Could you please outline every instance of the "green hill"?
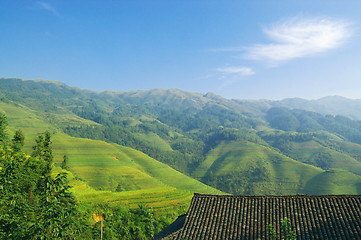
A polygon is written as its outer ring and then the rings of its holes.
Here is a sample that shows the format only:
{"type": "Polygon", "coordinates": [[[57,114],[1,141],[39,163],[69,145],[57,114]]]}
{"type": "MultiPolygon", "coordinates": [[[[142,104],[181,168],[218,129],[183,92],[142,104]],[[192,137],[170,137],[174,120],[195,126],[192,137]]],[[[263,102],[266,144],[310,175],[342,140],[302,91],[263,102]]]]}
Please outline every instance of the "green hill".
{"type": "Polygon", "coordinates": [[[199,178],[203,179],[207,183],[216,183],[218,188],[224,191],[244,194],[249,195],[289,194],[299,194],[307,191],[305,187],[309,180],[322,173],[321,169],[305,164],[301,163],[289,158],[270,148],[245,141],[240,142],[222,143],[219,145],[208,154],[206,160],[195,170],[194,175],[199,178]]]}
{"type": "Polygon", "coordinates": [[[356,174],[361,176],[361,162],[358,160],[361,152],[361,145],[345,141],[342,141],[338,138],[331,135],[327,135],[328,138],[322,138],[323,134],[285,133],[287,132],[279,133],[273,132],[275,133],[269,133],[265,138],[273,147],[277,148],[286,155],[298,161],[315,166],[319,167],[325,170],[332,168],[342,169],[356,174]]]}
{"type": "Polygon", "coordinates": [[[320,167],[324,169],[335,168],[343,169],[356,174],[361,175],[361,163],[346,153],[342,153],[329,148],[323,146],[317,142],[313,141],[309,141],[307,142],[296,142],[289,144],[292,150],[288,151],[289,155],[296,159],[306,163],[320,167]]]}
{"type": "Polygon", "coordinates": [[[335,169],[336,170],[332,170],[326,171],[310,180],[307,185],[305,193],[307,194],[314,195],[345,194],[345,193],[350,194],[360,194],[361,190],[361,178],[360,176],[343,170],[339,170],[335,169]]]}
{"type": "MultiPolygon", "coordinates": [[[[60,165],[65,154],[69,160],[69,167],[74,176],[74,181],[84,189],[83,193],[78,192],[78,197],[85,195],[84,199],[102,199],[102,194],[107,196],[115,202],[128,194],[149,196],[155,194],[152,198],[157,199],[156,192],[165,193],[179,194],[179,199],[189,199],[191,192],[203,192],[214,193],[218,192],[207,184],[228,193],[243,194],[292,194],[314,192],[311,186],[315,179],[334,176],[333,184],[327,186],[318,192],[327,193],[340,192],[345,194],[359,192],[357,176],[361,176],[361,122],[344,116],[337,116],[337,110],[347,102],[357,107],[358,101],[340,99],[340,103],[336,104],[338,98],[324,99],[318,103],[333,104],[338,107],[332,108],[333,115],[297,109],[293,109],[292,105],[300,109],[303,103],[314,104],[303,100],[286,101],[282,102],[266,101],[229,100],[211,93],[204,94],[188,92],[176,89],[156,89],[144,91],[114,92],[96,92],[78,89],[58,82],[11,79],[2,78],[0,82],[0,97],[2,109],[7,113],[12,132],[19,128],[23,129],[28,140],[25,148],[29,152],[33,144],[31,140],[39,133],[49,128],[53,133],[56,166],[60,165]],[[330,169],[342,169],[342,173],[330,173],[330,169]],[[193,177],[206,184],[195,181],[193,177]]],[[[164,201],[173,198],[169,196],[164,201]]]]}
{"type": "Polygon", "coordinates": [[[275,105],[296,109],[301,109],[309,111],[312,111],[324,114],[339,115],[345,116],[357,120],[361,120],[361,100],[348,99],[340,96],[329,96],[320,99],[314,100],[307,100],[294,98],[290,99],[285,99],[281,101],[276,102],[275,105]]]}
{"type": "MultiPolygon", "coordinates": [[[[10,132],[20,128],[26,137],[26,144],[25,148],[27,152],[31,152],[31,147],[34,143],[32,139],[38,134],[46,130],[50,130],[53,134],[52,138],[55,164],[59,166],[63,159],[64,154],[69,158],[68,163],[72,178],[73,190],[79,201],[94,202],[126,203],[132,205],[143,203],[147,204],[151,206],[163,208],[188,204],[194,192],[215,193],[222,193],[175,170],[164,164],[159,162],[140,152],[133,149],[115,144],[107,143],[103,141],[72,137],[65,134],[55,127],[42,119],[40,115],[26,107],[9,103],[0,102],[0,111],[6,114],[10,125],[9,126],[10,132]]],[[[78,121],[86,121],[79,118],[78,121]]]]}

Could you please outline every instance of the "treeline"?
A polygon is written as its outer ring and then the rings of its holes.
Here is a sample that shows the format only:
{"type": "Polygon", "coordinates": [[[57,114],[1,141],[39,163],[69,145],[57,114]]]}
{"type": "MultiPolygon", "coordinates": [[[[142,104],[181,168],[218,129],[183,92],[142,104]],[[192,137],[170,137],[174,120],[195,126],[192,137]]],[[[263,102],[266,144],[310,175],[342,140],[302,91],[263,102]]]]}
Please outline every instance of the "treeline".
{"type": "Polygon", "coordinates": [[[139,104],[124,104],[116,106],[110,111],[105,111],[96,101],[88,101],[85,106],[74,107],[72,111],[80,117],[101,124],[97,126],[93,125],[64,126],[63,128],[66,133],[72,136],[103,140],[134,148],[182,172],[190,175],[193,170],[204,160],[207,152],[216,146],[222,141],[245,140],[252,141],[258,143],[264,143],[252,129],[257,123],[252,120],[230,110],[223,106],[215,104],[209,104],[202,108],[198,108],[191,105],[184,109],[182,105],[176,104],[155,105],[144,103],[143,105],[139,104]],[[154,134],[167,143],[171,149],[165,150],[160,146],[143,139],[149,134],[154,134]]]}
{"type": "MultiPolygon", "coordinates": [[[[343,162],[338,165],[334,163],[342,155],[338,155],[333,151],[347,155],[359,161],[361,157],[361,151],[359,146],[351,146],[349,141],[361,144],[361,122],[338,116],[324,115],[307,111],[290,109],[271,106],[281,106],[268,101],[254,102],[247,102],[228,100],[210,94],[204,95],[176,90],[164,90],[158,89],[147,91],[119,92],[108,92],[98,93],[74,88],[61,84],[44,82],[24,81],[16,78],[1,81],[0,99],[17,104],[24,105],[34,110],[70,135],[113,142],[136,149],[191,176],[193,171],[205,160],[208,153],[222,142],[228,143],[233,142],[251,142],[261,145],[271,147],[280,153],[302,162],[320,167],[326,170],[333,167],[344,167],[343,162]],[[297,146],[306,146],[312,145],[320,149],[298,151],[297,146]],[[60,115],[64,121],[58,120],[60,115]],[[82,119],[95,122],[91,123],[82,119]]],[[[202,181],[225,191],[235,193],[250,193],[256,180],[251,177],[258,172],[252,172],[252,176],[239,172],[220,177],[210,173],[202,181]]],[[[233,156],[241,161],[244,156],[233,156]]]]}
{"type": "Polygon", "coordinates": [[[260,183],[264,182],[269,181],[270,172],[260,161],[256,161],[253,166],[249,166],[245,169],[239,172],[229,172],[228,174],[220,175],[214,174],[211,170],[201,179],[206,183],[228,193],[246,195],[254,195],[261,194],[255,190],[255,186],[260,183]]]}
{"type": "Polygon", "coordinates": [[[302,110],[292,110],[285,108],[272,108],[267,112],[266,119],[269,123],[271,127],[285,131],[308,132],[327,131],[335,134],[349,141],[361,144],[361,121],[355,121],[343,116],[335,116],[327,115],[325,116],[318,113],[311,112],[302,110]]]}
{"type": "Polygon", "coordinates": [[[149,239],[170,222],[165,215],[161,219],[154,217],[152,209],[143,206],[133,209],[128,209],[121,206],[114,207],[107,204],[95,205],[79,204],[71,192],[69,183],[67,179],[67,171],[63,170],[54,176],[52,172],[53,158],[50,132],[46,132],[38,136],[32,154],[28,155],[21,150],[24,143],[24,136],[21,130],[16,131],[12,138],[8,137],[6,130],[7,121],[5,115],[0,114],[0,239],[16,240],[21,239],[99,239],[102,227],[104,239],[149,239]]]}
{"type": "Polygon", "coordinates": [[[167,164],[178,170],[187,173],[190,166],[199,163],[203,158],[203,143],[199,141],[195,141],[181,136],[172,138],[173,139],[162,138],[169,144],[172,149],[170,150],[163,150],[162,147],[151,142],[142,140],[148,133],[158,133],[155,131],[148,130],[144,124],[133,127],[127,127],[119,125],[112,125],[107,127],[103,126],[77,126],[67,127],[63,130],[71,136],[94,139],[107,141],[130,147],[138,150],[147,154],[151,157],[167,164]],[[138,133],[144,134],[144,137],[139,136],[138,133]]]}

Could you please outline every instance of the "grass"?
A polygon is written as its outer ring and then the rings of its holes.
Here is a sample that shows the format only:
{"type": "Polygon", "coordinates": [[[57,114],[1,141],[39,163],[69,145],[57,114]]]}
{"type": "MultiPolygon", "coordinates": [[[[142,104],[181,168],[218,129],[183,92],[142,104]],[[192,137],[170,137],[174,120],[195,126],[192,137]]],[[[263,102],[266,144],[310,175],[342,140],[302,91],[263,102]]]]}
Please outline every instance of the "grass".
{"type": "MultiPolygon", "coordinates": [[[[55,166],[60,165],[64,155],[68,155],[72,189],[79,202],[96,203],[108,202],[112,204],[126,204],[131,207],[140,204],[144,204],[160,209],[167,209],[183,207],[189,204],[194,192],[216,194],[221,194],[222,192],[197,181],[163,164],[136,150],[126,147],[101,141],[71,137],[61,132],[56,126],[53,118],[49,117],[50,122],[44,120],[42,115],[24,106],[0,102],[0,110],[8,116],[10,136],[15,130],[20,129],[24,132],[26,139],[25,151],[30,152],[36,135],[49,129],[54,135],[52,136],[55,166]],[[119,192],[114,191],[120,186],[119,192]]],[[[253,187],[256,194],[292,194],[301,193],[324,194],[352,194],[361,193],[360,187],[361,177],[346,171],[325,171],[321,169],[295,160],[285,156],[268,147],[242,141],[243,142],[222,143],[210,152],[205,160],[193,173],[197,178],[201,178],[212,172],[218,176],[244,173],[255,168],[266,169],[268,180],[254,183],[253,187]]],[[[332,153],[335,161],[333,167],[343,167],[351,171],[353,165],[358,172],[358,162],[354,159],[345,158],[341,153],[332,153]]],[[[138,135],[142,138],[165,150],[171,147],[158,136],[151,135],[138,135]]],[[[315,143],[295,146],[296,151],[305,152],[311,156],[324,149],[320,146],[315,147],[315,143]]],[[[357,146],[347,144],[343,147],[357,156],[361,151],[357,146]]],[[[58,119],[68,119],[74,123],[82,124],[82,119],[65,114],[58,119]]],[[[55,171],[61,171],[56,166],[55,171]]]]}
{"type": "Polygon", "coordinates": [[[267,194],[271,193],[284,194],[294,194],[301,193],[309,180],[323,172],[322,170],[316,167],[299,162],[285,156],[268,147],[245,141],[228,143],[222,143],[210,152],[206,159],[194,173],[196,177],[201,178],[209,174],[213,174],[217,176],[236,175],[244,175],[256,169],[263,172],[265,180],[260,180],[253,184],[253,189],[256,194],[267,194]]]}
{"type": "Polygon", "coordinates": [[[120,150],[140,166],[142,170],[151,176],[162,181],[165,185],[189,191],[201,193],[206,193],[221,194],[222,192],[206,185],[173,169],[167,165],[157,161],[151,158],[143,153],[139,152],[127,147],[117,145],[113,144],[120,150]]]}
{"type": "MultiPolygon", "coordinates": [[[[323,146],[318,143],[314,141],[309,141],[305,142],[292,142],[292,149],[290,153],[294,158],[298,159],[298,156],[302,156],[301,161],[311,164],[315,164],[315,159],[321,154],[322,158],[324,159],[328,158],[327,163],[329,168],[336,168],[343,169],[356,174],[361,175],[361,163],[346,153],[342,153],[323,146]]],[[[350,143],[344,142],[342,145],[340,142],[340,146],[345,146],[345,152],[348,151],[357,155],[361,153],[361,146],[357,144],[350,143]]]]}
{"type": "Polygon", "coordinates": [[[24,133],[26,137],[26,145],[33,144],[33,140],[38,134],[43,132],[46,130],[54,131],[57,129],[45,122],[38,116],[36,112],[24,106],[18,104],[14,105],[5,103],[0,101],[0,111],[6,114],[8,120],[9,126],[9,135],[11,136],[15,130],[21,129],[24,133]]]}
{"type": "MultiPolygon", "coordinates": [[[[217,190],[186,176],[164,164],[159,162],[140,152],[130,148],[95,140],[71,137],[63,133],[53,125],[44,120],[42,116],[24,106],[0,102],[0,110],[6,114],[9,122],[9,135],[11,136],[15,130],[20,129],[24,132],[26,139],[25,151],[30,153],[35,136],[49,129],[53,134],[52,136],[55,172],[61,171],[59,167],[64,155],[67,155],[70,169],[69,175],[75,196],[80,202],[95,203],[108,202],[112,204],[126,204],[132,207],[141,204],[161,209],[166,209],[182,207],[189,204],[194,192],[207,193],[223,193],[217,190]],[[116,192],[118,185],[121,187],[120,192],[116,192]]],[[[141,136],[150,138],[150,140],[160,144],[159,139],[153,136],[141,136]]],[[[67,118],[66,114],[61,118],[67,118]]],[[[166,148],[168,144],[163,144],[166,148]]],[[[74,121],[82,122],[75,119],[74,121]]]]}
{"type": "Polygon", "coordinates": [[[341,147],[342,151],[344,151],[348,153],[349,155],[353,157],[360,162],[361,162],[361,145],[359,144],[348,142],[342,141],[344,142],[338,141],[337,144],[341,147]]]}
{"type": "Polygon", "coordinates": [[[306,188],[307,189],[306,194],[321,195],[336,194],[334,195],[343,194],[361,194],[361,176],[354,174],[344,170],[334,169],[336,170],[330,170],[323,173],[310,180],[306,188]]]}
{"type": "Polygon", "coordinates": [[[59,167],[55,167],[55,172],[64,171],[68,173],[68,177],[70,180],[71,190],[74,194],[79,202],[94,204],[107,202],[111,205],[117,205],[121,204],[126,205],[129,207],[135,207],[141,204],[161,210],[184,207],[188,205],[192,196],[191,192],[169,187],[155,187],[147,189],[134,190],[117,192],[102,190],[96,190],[88,185],[85,181],[79,180],[72,172],[60,169],[59,167]]]}
{"type": "MultiPolygon", "coordinates": [[[[211,173],[220,176],[230,174],[244,174],[253,169],[258,168],[262,169],[266,172],[268,177],[267,181],[260,181],[253,184],[253,189],[256,194],[267,194],[271,192],[274,194],[361,194],[361,176],[356,174],[359,170],[359,162],[347,155],[325,148],[315,142],[307,142],[303,144],[295,143],[294,148],[300,154],[302,153],[309,157],[313,156],[321,151],[327,151],[332,158],[332,165],[335,169],[326,171],[311,165],[300,162],[283,155],[268,147],[255,144],[250,142],[242,141],[243,142],[222,143],[210,152],[204,162],[194,172],[195,176],[201,178],[211,173]]],[[[346,144],[346,146],[353,150],[355,154],[359,153],[359,148],[353,144],[346,144]]]]}
{"type": "Polygon", "coordinates": [[[169,144],[170,143],[168,143],[156,134],[151,132],[145,134],[140,133],[134,134],[134,136],[141,141],[145,143],[149,146],[153,147],[160,150],[161,151],[171,151],[173,150],[169,144]]]}

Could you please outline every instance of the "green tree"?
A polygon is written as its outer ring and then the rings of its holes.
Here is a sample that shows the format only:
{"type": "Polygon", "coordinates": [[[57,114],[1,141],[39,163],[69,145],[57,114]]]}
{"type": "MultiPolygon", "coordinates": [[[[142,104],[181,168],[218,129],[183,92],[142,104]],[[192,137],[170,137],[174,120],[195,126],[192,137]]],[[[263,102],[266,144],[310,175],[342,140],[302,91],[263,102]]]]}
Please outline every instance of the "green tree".
{"type": "Polygon", "coordinates": [[[80,227],[78,220],[78,214],[75,199],[69,190],[70,187],[68,183],[66,173],[60,173],[54,178],[48,178],[44,189],[39,201],[39,206],[40,206],[36,223],[31,227],[30,231],[35,239],[73,239],[80,227]]]}
{"type": "Polygon", "coordinates": [[[30,158],[20,151],[16,152],[11,149],[11,144],[7,142],[3,142],[0,146],[0,190],[0,239],[29,239],[28,233],[29,228],[36,220],[36,215],[38,208],[38,195],[33,194],[34,190],[41,176],[38,171],[39,163],[34,158],[30,158]]]}
{"type": "Polygon", "coordinates": [[[12,147],[15,152],[19,152],[21,149],[23,147],[25,138],[23,132],[21,130],[17,130],[14,135],[14,136],[12,140],[12,147]]]}
{"type": "Polygon", "coordinates": [[[89,237],[79,237],[89,229],[89,224],[79,212],[77,206],[75,199],[69,190],[66,173],[60,173],[54,178],[51,176],[52,154],[50,135],[47,131],[36,139],[37,144],[34,148],[33,156],[29,157],[19,149],[15,151],[12,149],[14,145],[18,144],[22,145],[23,140],[23,136],[19,130],[15,135],[12,141],[4,141],[0,143],[0,239],[7,239],[11,240],[24,239],[89,239],[89,237]]]}
{"type": "Polygon", "coordinates": [[[7,119],[6,115],[2,113],[0,113],[0,141],[4,141],[7,135],[6,135],[7,119]]]}
{"type": "Polygon", "coordinates": [[[67,155],[64,155],[63,158],[63,160],[61,164],[61,168],[67,170],[69,170],[69,166],[68,165],[69,159],[67,155]]]}
{"type": "Polygon", "coordinates": [[[297,235],[296,234],[294,230],[292,230],[292,227],[290,223],[290,220],[286,218],[284,218],[281,223],[280,230],[280,231],[278,234],[275,227],[271,224],[268,225],[268,229],[270,238],[273,240],[296,240],[297,235]]]}
{"type": "Polygon", "coordinates": [[[42,160],[43,164],[44,164],[42,168],[42,175],[45,177],[49,176],[51,171],[53,161],[53,157],[51,143],[52,145],[51,138],[51,132],[47,131],[42,134],[40,134],[35,140],[37,145],[33,146],[33,151],[31,156],[39,160],[42,160]]]}

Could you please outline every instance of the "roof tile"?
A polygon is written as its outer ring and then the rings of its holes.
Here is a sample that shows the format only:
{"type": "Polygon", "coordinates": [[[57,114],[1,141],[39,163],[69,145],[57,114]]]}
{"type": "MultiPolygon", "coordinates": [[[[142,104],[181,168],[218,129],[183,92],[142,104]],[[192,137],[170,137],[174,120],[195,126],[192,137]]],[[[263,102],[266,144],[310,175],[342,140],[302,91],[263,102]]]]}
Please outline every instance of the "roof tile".
{"type": "Polygon", "coordinates": [[[174,233],[169,235],[165,239],[179,240],[182,239],[253,239],[269,239],[268,229],[267,228],[269,224],[274,225],[277,231],[280,231],[280,224],[284,218],[288,218],[299,239],[361,239],[361,195],[326,195],[314,196],[302,195],[280,196],[247,196],[225,195],[215,195],[195,194],[193,198],[185,219],[184,225],[174,233]]]}

